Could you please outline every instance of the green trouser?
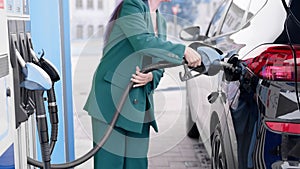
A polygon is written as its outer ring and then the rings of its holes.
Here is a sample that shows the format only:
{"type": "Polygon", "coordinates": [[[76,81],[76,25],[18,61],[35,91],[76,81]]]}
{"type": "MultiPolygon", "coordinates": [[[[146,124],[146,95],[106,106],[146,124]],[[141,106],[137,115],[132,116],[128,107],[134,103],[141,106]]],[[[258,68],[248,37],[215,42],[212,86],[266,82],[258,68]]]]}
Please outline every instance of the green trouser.
{"type": "MultiPolygon", "coordinates": [[[[150,123],[144,123],[142,133],[136,133],[128,131],[118,127],[115,127],[111,135],[107,141],[102,148],[98,151],[94,157],[94,168],[97,169],[148,169],[148,161],[147,156],[149,145],[149,133],[150,123]]],[[[94,118],[92,118],[93,138],[94,145],[102,138],[105,133],[108,124],[105,123],[94,118]]]]}

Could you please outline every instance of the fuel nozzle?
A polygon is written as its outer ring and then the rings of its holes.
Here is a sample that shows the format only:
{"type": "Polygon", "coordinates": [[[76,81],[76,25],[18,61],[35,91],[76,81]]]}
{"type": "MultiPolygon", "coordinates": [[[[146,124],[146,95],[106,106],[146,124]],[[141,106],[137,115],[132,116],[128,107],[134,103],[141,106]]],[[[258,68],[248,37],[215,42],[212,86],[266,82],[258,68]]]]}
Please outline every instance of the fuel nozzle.
{"type": "Polygon", "coordinates": [[[31,47],[30,49],[30,53],[34,60],[36,64],[44,70],[49,76],[53,84],[52,85],[51,89],[47,90],[48,106],[48,110],[50,115],[51,129],[51,135],[50,150],[50,154],[52,154],[55,144],[57,140],[58,132],[58,109],[56,101],[56,97],[54,87],[54,83],[60,80],[60,77],[58,71],[54,65],[43,57],[45,53],[43,49],[41,52],[39,52],[40,57],[38,59],[37,55],[31,47]]]}
{"type": "Polygon", "coordinates": [[[228,68],[233,70],[234,68],[232,64],[223,61],[221,60],[225,57],[219,53],[216,49],[210,47],[204,46],[202,46],[197,48],[197,52],[201,55],[202,62],[205,68],[205,69],[202,73],[206,74],[210,76],[214,76],[215,75],[224,67],[228,68]]]}
{"type": "Polygon", "coordinates": [[[225,57],[221,54],[214,48],[206,46],[199,46],[201,47],[193,48],[200,54],[201,58],[201,62],[202,60],[201,66],[193,68],[188,67],[185,63],[184,68],[184,72],[183,76],[181,71],[180,74],[180,78],[182,81],[186,81],[190,79],[198,76],[202,74],[207,74],[205,75],[213,76],[217,74],[223,67],[225,67],[229,69],[234,69],[233,65],[229,63],[222,61],[222,58],[225,57]],[[192,72],[193,71],[197,72],[197,74],[193,75],[192,72]]]}

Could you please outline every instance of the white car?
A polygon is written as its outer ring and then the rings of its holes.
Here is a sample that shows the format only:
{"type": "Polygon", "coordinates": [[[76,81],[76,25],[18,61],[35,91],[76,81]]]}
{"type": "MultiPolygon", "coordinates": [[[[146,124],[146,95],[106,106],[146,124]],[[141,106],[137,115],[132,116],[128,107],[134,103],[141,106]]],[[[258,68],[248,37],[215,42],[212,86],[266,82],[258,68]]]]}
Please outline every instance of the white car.
{"type": "Polygon", "coordinates": [[[200,27],[195,26],[183,29],[180,34],[181,39],[192,42],[190,46],[196,50],[201,46],[211,46],[217,49],[224,56],[224,60],[238,68],[233,70],[227,68],[214,75],[201,75],[186,81],[187,99],[187,132],[190,137],[199,137],[204,144],[206,149],[211,157],[213,169],[240,169],[255,168],[259,169],[270,168],[300,168],[300,138],[300,119],[298,87],[300,80],[300,46],[300,9],[300,0],[285,1],[281,0],[225,0],[217,10],[210,23],[205,35],[200,35],[200,27]]]}

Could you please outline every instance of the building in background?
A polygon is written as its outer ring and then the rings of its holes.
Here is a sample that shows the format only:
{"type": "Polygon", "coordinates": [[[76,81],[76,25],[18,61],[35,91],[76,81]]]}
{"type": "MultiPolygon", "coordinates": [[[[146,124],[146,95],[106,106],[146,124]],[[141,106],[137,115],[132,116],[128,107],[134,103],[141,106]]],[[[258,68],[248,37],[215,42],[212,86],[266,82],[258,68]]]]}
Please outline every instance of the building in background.
{"type": "Polygon", "coordinates": [[[90,56],[92,55],[97,56],[101,56],[101,49],[103,45],[102,41],[106,25],[111,14],[117,4],[118,0],[70,0],[70,28],[71,50],[71,55],[76,57],[77,56],[90,56]]]}
{"type": "Polygon", "coordinates": [[[101,38],[103,35],[105,26],[107,23],[109,17],[114,8],[115,8],[117,0],[70,0],[70,17],[71,39],[72,41],[77,40],[84,40],[92,38],[101,38]]]}
{"type": "MultiPolygon", "coordinates": [[[[71,30],[71,40],[84,40],[92,38],[101,38],[103,35],[105,26],[107,23],[109,17],[115,7],[121,0],[70,0],[70,14],[71,20],[70,24],[71,30]]],[[[166,3],[162,5],[161,12],[165,13],[168,21],[173,21],[172,12],[172,6],[177,5],[181,5],[177,15],[183,20],[179,23],[181,27],[188,23],[191,24],[204,25],[208,22],[207,18],[211,18],[211,16],[214,12],[219,4],[223,0],[193,0],[190,2],[186,2],[183,0],[174,0],[170,3],[166,3]]],[[[205,27],[202,29],[206,29],[205,27]]]]}
{"type": "MultiPolygon", "coordinates": [[[[109,18],[112,12],[116,6],[121,0],[70,0],[70,32],[71,44],[72,56],[89,55],[97,55],[101,54],[102,39],[104,34],[105,28],[109,18]]],[[[222,0],[190,0],[188,3],[184,0],[172,0],[171,3],[163,3],[160,9],[166,18],[168,22],[168,32],[172,40],[178,38],[178,34],[181,29],[188,26],[195,25],[200,25],[203,34],[206,31],[209,20],[208,20],[214,12],[222,0]],[[178,12],[175,16],[172,10],[173,6],[178,6],[178,12]]]]}

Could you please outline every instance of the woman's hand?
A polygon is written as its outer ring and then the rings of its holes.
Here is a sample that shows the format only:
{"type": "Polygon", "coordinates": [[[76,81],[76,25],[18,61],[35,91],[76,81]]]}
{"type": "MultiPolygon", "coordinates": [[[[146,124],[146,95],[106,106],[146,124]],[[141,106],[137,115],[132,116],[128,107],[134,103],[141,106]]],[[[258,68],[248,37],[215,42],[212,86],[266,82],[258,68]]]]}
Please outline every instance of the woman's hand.
{"type": "Polygon", "coordinates": [[[188,62],[188,66],[192,67],[196,67],[201,65],[201,58],[200,54],[190,47],[186,47],[184,55],[187,62],[188,62]]]}
{"type": "Polygon", "coordinates": [[[135,83],[133,87],[138,87],[146,85],[147,83],[152,81],[153,80],[153,76],[152,72],[147,73],[145,74],[140,72],[140,69],[137,65],[136,70],[136,74],[133,74],[131,80],[131,81],[135,83]]]}

